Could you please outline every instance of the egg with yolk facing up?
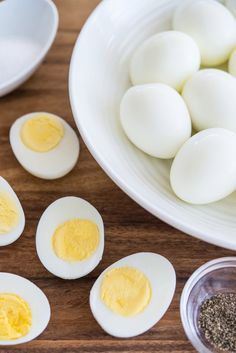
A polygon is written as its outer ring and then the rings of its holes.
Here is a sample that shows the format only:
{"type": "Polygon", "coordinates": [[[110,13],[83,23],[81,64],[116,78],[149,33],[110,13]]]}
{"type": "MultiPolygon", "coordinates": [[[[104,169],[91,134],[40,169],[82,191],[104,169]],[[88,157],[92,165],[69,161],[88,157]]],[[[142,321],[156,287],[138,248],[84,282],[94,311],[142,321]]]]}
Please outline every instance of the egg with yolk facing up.
{"type": "Polygon", "coordinates": [[[93,270],[101,260],[104,248],[104,228],[102,219],[98,211],[88,202],[80,198],[71,196],[59,199],[52,203],[44,212],[38,224],[36,235],[36,247],[38,255],[42,263],[48,271],[55,275],[64,279],[75,279],[84,276],[93,270]]]}
{"type": "Polygon", "coordinates": [[[12,243],[18,239],[22,233],[25,225],[25,216],[20,202],[16,194],[8,182],[4,178],[0,177],[0,246],[8,245],[12,243]]]}
{"type": "Polygon", "coordinates": [[[134,337],[147,331],[159,321],[169,307],[175,291],[176,279],[174,268],[168,260],[162,256],[154,253],[147,253],[143,252],[134,254],[126,257],[116,262],[105,270],[98,278],[91,289],[90,296],[90,307],[95,319],[104,330],[109,334],[113,336],[123,338],[134,337]]]}
{"type": "Polygon", "coordinates": [[[59,117],[53,114],[41,112],[26,114],[15,121],[10,130],[10,142],[14,155],[25,170],[37,177],[44,179],[56,179],[62,177],[71,171],[77,162],[79,155],[79,141],[77,135],[67,122],[59,117]]]}
{"type": "Polygon", "coordinates": [[[45,295],[35,284],[24,278],[13,274],[0,272],[0,345],[14,345],[27,342],[32,340],[42,333],[42,332],[47,326],[50,319],[51,312],[49,303],[45,295]]]}

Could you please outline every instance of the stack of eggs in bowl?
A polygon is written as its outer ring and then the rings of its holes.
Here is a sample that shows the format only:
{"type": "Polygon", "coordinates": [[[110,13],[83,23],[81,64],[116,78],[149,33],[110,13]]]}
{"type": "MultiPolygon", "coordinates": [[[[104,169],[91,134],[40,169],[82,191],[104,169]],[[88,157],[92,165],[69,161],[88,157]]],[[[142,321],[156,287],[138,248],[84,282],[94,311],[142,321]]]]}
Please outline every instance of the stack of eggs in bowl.
{"type": "MultiPolygon", "coordinates": [[[[236,148],[236,80],[234,76],[236,72],[236,29],[235,18],[228,8],[213,0],[201,0],[197,1],[184,1],[177,7],[172,20],[172,30],[158,33],[149,38],[136,49],[130,61],[130,77],[134,86],[128,89],[121,102],[120,109],[120,117],[122,126],[126,134],[133,144],[151,156],[163,159],[174,158],[170,172],[170,180],[172,189],[179,198],[191,204],[206,204],[223,199],[235,190],[236,178],[236,160],[234,155],[236,148]],[[219,65],[225,64],[229,59],[228,72],[219,65]]],[[[228,1],[228,6],[232,9],[232,2],[228,1]]]]}

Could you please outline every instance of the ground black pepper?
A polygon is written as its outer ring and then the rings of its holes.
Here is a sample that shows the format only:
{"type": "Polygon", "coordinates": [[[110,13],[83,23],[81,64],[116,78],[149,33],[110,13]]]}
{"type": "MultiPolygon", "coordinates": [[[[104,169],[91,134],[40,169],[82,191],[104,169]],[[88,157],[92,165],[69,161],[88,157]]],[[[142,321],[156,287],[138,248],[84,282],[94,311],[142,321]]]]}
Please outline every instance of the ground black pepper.
{"type": "Polygon", "coordinates": [[[215,347],[224,351],[236,352],[236,293],[220,293],[213,296],[203,302],[200,309],[199,319],[198,321],[199,329],[202,330],[207,341],[215,347]]]}

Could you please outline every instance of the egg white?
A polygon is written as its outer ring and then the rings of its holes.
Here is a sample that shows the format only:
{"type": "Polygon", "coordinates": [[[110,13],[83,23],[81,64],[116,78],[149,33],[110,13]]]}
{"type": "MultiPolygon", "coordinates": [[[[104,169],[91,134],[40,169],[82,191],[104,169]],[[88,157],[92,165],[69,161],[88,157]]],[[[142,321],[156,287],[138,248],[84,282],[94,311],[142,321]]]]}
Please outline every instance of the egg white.
{"type": "MultiPolygon", "coordinates": [[[[21,128],[26,121],[41,113],[29,113],[21,117],[15,121],[10,130],[10,142],[14,155],[25,170],[37,177],[44,179],[56,179],[62,177],[70,172],[73,168],[78,160],[80,147],[78,137],[70,125],[61,118],[57,116],[56,117],[64,127],[64,135],[58,145],[53,149],[47,152],[36,152],[27,147],[23,142],[21,138],[21,128]]],[[[49,114],[44,112],[41,114],[49,114]]]]}
{"type": "Polygon", "coordinates": [[[186,80],[195,72],[199,69],[201,59],[198,47],[192,38],[183,32],[173,31],[165,31],[156,34],[149,38],[137,48],[132,57],[130,65],[130,75],[132,83],[135,85],[150,83],[163,83],[171,86],[180,92],[186,80]]]}
{"type": "Polygon", "coordinates": [[[29,305],[31,309],[32,315],[32,324],[31,328],[29,332],[26,336],[13,340],[0,340],[0,345],[14,345],[29,342],[35,338],[43,332],[47,326],[49,322],[51,314],[50,306],[47,298],[40,288],[30,281],[20,276],[13,274],[0,272],[0,293],[10,293],[18,295],[24,299],[29,305]]]}
{"type": "Polygon", "coordinates": [[[24,229],[25,225],[25,217],[23,209],[19,200],[16,194],[10,185],[4,178],[0,177],[0,192],[7,193],[9,196],[13,201],[16,207],[18,215],[18,221],[15,227],[9,232],[4,234],[0,234],[0,246],[5,246],[10,244],[17,240],[21,235],[24,229]]]}
{"type": "Polygon", "coordinates": [[[174,268],[168,260],[162,256],[154,253],[143,252],[128,256],[116,262],[103,271],[94,284],[90,293],[90,307],[94,317],[101,327],[109,334],[116,337],[123,338],[133,337],[144,333],[157,323],[166,312],[172,300],[175,291],[176,281],[176,277],[174,268]],[[131,317],[124,317],[115,313],[104,304],[100,297],[100,290],[103,278],[106,273],[112,269],[124,266],[129,266],[137,269],[144,273],[150,282],[152,290],[152,296],[149,305],[140,313],[131,317]]]}
{"type": "Polygon", "coordinates": [[[217,1],[213,0],[187,0],[178,2],[180,3],[175,12],[173,18],[173,29],[179,31],[189,34],[196,42],[200,50],[201,56],[201,63],[205,66],[216,66],[222,64],[228,60],[230,54],[236,43],[236,30],[235,19],[230,11],[223,5],[217,1]]]}
{"type": "Polygon", "coordinates": [[[236,97],[236,79],[228,73],[218,69],[203,69],[192,75],[192,76],[185,84],[182,94],[184,100],[189,110],[194,128],[198,131],[210,128],[219,127],[231,130],[231,131],[236,132],[236,103],[235,105],[236,97]]]}
{"type": "Polygon", "coordinates": [[[165,84],[159,83],[149,84],[134,86],[128,89],[121,100],[120,109],[120,121],[124,131],[131,142],[144,152],[154,157],[166,159],[173,158],[182,145],[191,135],[191,120],[185,102],[177,91],[165,84]]]}
{"type": "Polygon", "coordinates": [[[170,180],[172,188],[176,195],[181,199],[189,203],[196,204],[205,204],[218,201],[229,195],[235,190],[236,178],[236,161],[235,157],[236,145],[236,134],[228,130],[220,128],[212,128],[201,131],[190,138],[179,150],[172,164],[170,174],[170,180]]]}
{"type": "Polygon", "coordinates": [[[228,9],[232,12],[235,17],[236,15],[236,0],[225,0],[225,4],[228,9]]]}
{"type": "Polygon", "coordinates": [[[102,218],[96,208],[86,201],[77,197],[69,196],[57,200],[50,205],[44,212],[38,224],[36,235],[36,249],[40,260],[47,270],[56,276],[65,279],[76,279],[84,276],[91,272],[99,263],[101,261],[104,249],[104,227],[102,218]],[[91,220],[99,227],[99,244],[97,249],[90,258],[76,262],[70,262],[60,259],[54,252],[52,244],[52,237],[57,227],[66,221],[75,218],[91,220]]]}

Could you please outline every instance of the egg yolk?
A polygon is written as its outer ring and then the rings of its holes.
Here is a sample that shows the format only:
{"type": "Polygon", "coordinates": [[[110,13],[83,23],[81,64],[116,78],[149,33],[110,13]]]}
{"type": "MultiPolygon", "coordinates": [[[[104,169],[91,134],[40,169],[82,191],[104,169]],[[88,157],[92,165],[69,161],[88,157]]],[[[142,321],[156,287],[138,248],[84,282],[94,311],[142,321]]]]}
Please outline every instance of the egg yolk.
{"type": "Polygon", "coordinates": [[[24,144],[30,149],[36,152],[47,152],[55,148],[60,142],[64,135],[64,129],[62,124],[55,116],[47,114],[39,114],[32,118],[27,120],[23,125],[21,131],[21,138],[24,144]]]}
{"type": "Polygon", "coordinates": [[[122,267],[118,268],[115,268],[107,272],[104,277],[102,283],[101,287],[100,296],[105,305],[109,308],[114,312],[118,314],[126,317],[135,315],[141,312],[146,308],[150,301],[152,293],[150,283],[148,279],[142,272],[135,268],[129,267],[122,267]]]}
{"type": "Polygon", "coordinates": [[[0,293],[0,340],[12,340],[20,338],[24,336],[29,332],[32,325],[32,315],[31,310],[28,304],[24,299],[17,295],[13,294],[4,293],[0,293]]]}
{"type": "Polygon", "coordinates": [[[52,238],[52,243],[54,251],[58,257],[63,260],[72,262],[77,261],[81,261],[87,259],[93,255],[97,248],[99,243],[99,230],[96,224],[88,220],[78,219],[73,219],[67,221],[59,226],[55,231],[52,238]]]}
{"type": "Polygon", "coordinates": [[[14,202],[9,196],[7,193],[0,192],[0,234],[5,234],[11,231],[16,225],[18,221],[18,213],[17,208],[14,202]]]}

